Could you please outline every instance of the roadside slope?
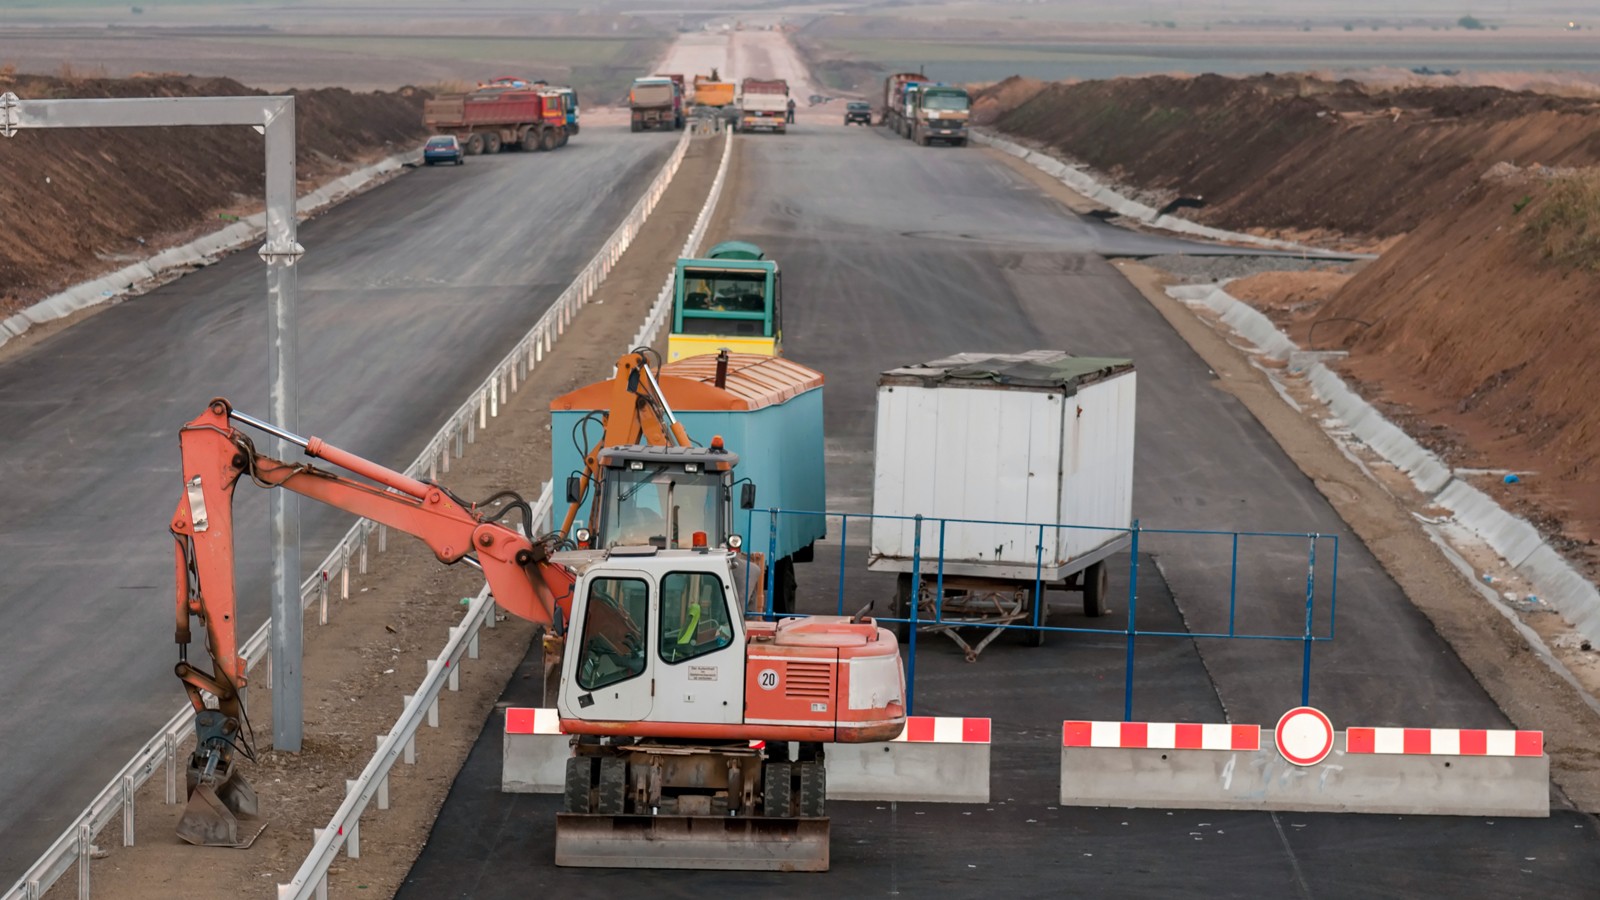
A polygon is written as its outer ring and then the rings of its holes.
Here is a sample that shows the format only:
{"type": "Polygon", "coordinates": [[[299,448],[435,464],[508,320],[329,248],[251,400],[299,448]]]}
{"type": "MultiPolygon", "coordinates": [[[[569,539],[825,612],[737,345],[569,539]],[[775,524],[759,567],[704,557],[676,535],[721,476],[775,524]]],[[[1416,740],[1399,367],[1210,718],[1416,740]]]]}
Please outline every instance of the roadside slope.
{"type": "MultiPolygon", "coordinates": [[[[247,126],[207,128],[28,130],[0,143],[0,205],[6,209],[8,239],[0,249],[0,314],[12,312],[72,284],[94,278],[258,210],[265,175],[261,140],[247,126]]],[[[399,150],[420,138],[422,93],[410,88],[391,93],[356,94],[340,88],[296,92],[297,176],[307,186],[399,150]]],[[[46,76],[0,76],[0,88],[30,99],[244,96],[261,93],[229,79],[159,78],[65,80],[46,76]]]]}

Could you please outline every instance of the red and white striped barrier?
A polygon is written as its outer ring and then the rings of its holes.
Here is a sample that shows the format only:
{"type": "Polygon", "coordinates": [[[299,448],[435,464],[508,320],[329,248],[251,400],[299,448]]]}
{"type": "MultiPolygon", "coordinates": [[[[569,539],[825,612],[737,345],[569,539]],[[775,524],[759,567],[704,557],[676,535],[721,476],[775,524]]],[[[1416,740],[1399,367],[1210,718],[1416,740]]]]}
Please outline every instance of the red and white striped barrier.
{"type": "Polygon", "coordinates": [[[560,724],[558,711],[554,709],[530,708],[508,708],[506,712],[505,727],[505,734],[534,735],[556,735],[563,734],[560,724]]]}
{"type": "Polygon", "coordinates": [[[893,741],[919,743],[990,743],[991,720],[987,718],[908,716],[903,732],[893,741]]]}
{"type": "Polygon", "coordinates": [[[1544,755],[1543,732],[1537,731],[1478,729],[1409,728],[1386,727],[1351,727],[1346,732],[1346,754],[1435,755],[1478,757],[1539,757],[1544,755]]]}
{"type": "Polygon", "coordinates": [[[826,750],[828,799],[844,800],[988,803],[990,793],[991,720],[987,718],[910,716],[902,733],[890,742],[874,744],[828,744],[826,750]]]}
{"type": "Polygon", "coordinates": [[[1254,725],[1087,721],[1065,721],[1062,729],[1060,801],[1063,805],[1190,809],[1238,809],[1396,814],[1548,817],[1549,767],[1541,732],[1485,729],[1355,727],[1339,733],[1325,714],[1308,706],[1287,711],[1273,730],[1254,725]]]}
{"type": "Polygon", "coordinates": [[[571,756],[570,739],[561,729],[558,710],[549,708],[506,708],[503,741],[502,791],[514,793],[559,793],[564,790],[567,759],[571,756]]]}
{"type": "Polygon", "coordinates": [[[1138,749],[1254,751],[1260,748],[1260,726],[1204,723],[1165,723],[1086,721],[1065,721],[1063,725],[1063,746],[1081,748],[1127,748],[1138,749]]]}

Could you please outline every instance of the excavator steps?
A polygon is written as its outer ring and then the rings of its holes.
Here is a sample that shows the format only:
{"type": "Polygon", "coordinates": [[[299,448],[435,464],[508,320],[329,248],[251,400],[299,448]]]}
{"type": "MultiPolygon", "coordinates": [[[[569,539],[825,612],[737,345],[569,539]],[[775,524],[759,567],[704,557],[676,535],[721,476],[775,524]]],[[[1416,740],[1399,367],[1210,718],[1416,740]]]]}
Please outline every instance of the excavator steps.
{"type": "Polygon", "coordinates": [[[558,813],[557,818],[555,849],[556,866],[583,867],[801,872],[826,872],[829,867],[829,818],[774,818],[755,816],[610,815],[594,813],[558,813]]]}

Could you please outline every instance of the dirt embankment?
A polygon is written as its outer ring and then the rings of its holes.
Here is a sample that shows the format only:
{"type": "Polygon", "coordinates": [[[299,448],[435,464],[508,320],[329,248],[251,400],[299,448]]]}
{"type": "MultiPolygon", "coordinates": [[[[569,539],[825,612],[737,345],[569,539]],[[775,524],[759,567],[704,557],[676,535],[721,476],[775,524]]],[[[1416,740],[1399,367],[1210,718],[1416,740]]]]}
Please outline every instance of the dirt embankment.
{"type": "MultiPolygon", "coordinates": [[[[0,247],[0,314],[7,314],[80,281],[96,277],[259,209],[264,177],[264,156],[260,137],[247,127],[50,130],[26,130],[0,143],[0,208],[6,209],[7,240],[0,247]]],[[[421,94],[415,90],[362,94],[334,88],[296,92],[298,176],[304,188],[399,150],[421,138],[421,94]]],[[[170,77],[119,79],[78,79],[0,74],[0,88],[30,99],[238,96],[260,93],[231,80],[170,77]]]]}
{"type": "MultiPolygon", "coordinates": [[[[1200,198],[1205,205],[1184,212],[1196,220],[1231,230],[1277,230],[1379,240],[1408,232],[1454,201],[1496,162],[1575,166],[1600,164],[1600,102],[1479,87],[1382,89],[1349,81],[1331,82],[1304,76],[1264,76],[1240,79],[1209,75],[1195,78],[1152,77],[1051,85],[1032,93],[1005,82],[992,90],[1016,92],[1020,102],[992,119],[999,130],[1049,146],[1154,196],[1200,198]]],[[[989,101],[980,93],[979,109],[989,101]]]]}

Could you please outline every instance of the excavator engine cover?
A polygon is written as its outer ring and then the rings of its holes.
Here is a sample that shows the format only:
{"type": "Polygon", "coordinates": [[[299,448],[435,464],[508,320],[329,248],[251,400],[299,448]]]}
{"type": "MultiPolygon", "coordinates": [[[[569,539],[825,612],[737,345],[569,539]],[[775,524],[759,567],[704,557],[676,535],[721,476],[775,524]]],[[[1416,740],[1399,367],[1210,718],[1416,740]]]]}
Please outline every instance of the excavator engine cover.
{"type": "Polygon", "coordinates": [[[556,866],[579,867],[803,872],[826,872],[829,868],[829,818],[785,818],[754,816],[713,816],[621,815],[558,813],[556,831],[556,866]]]}

